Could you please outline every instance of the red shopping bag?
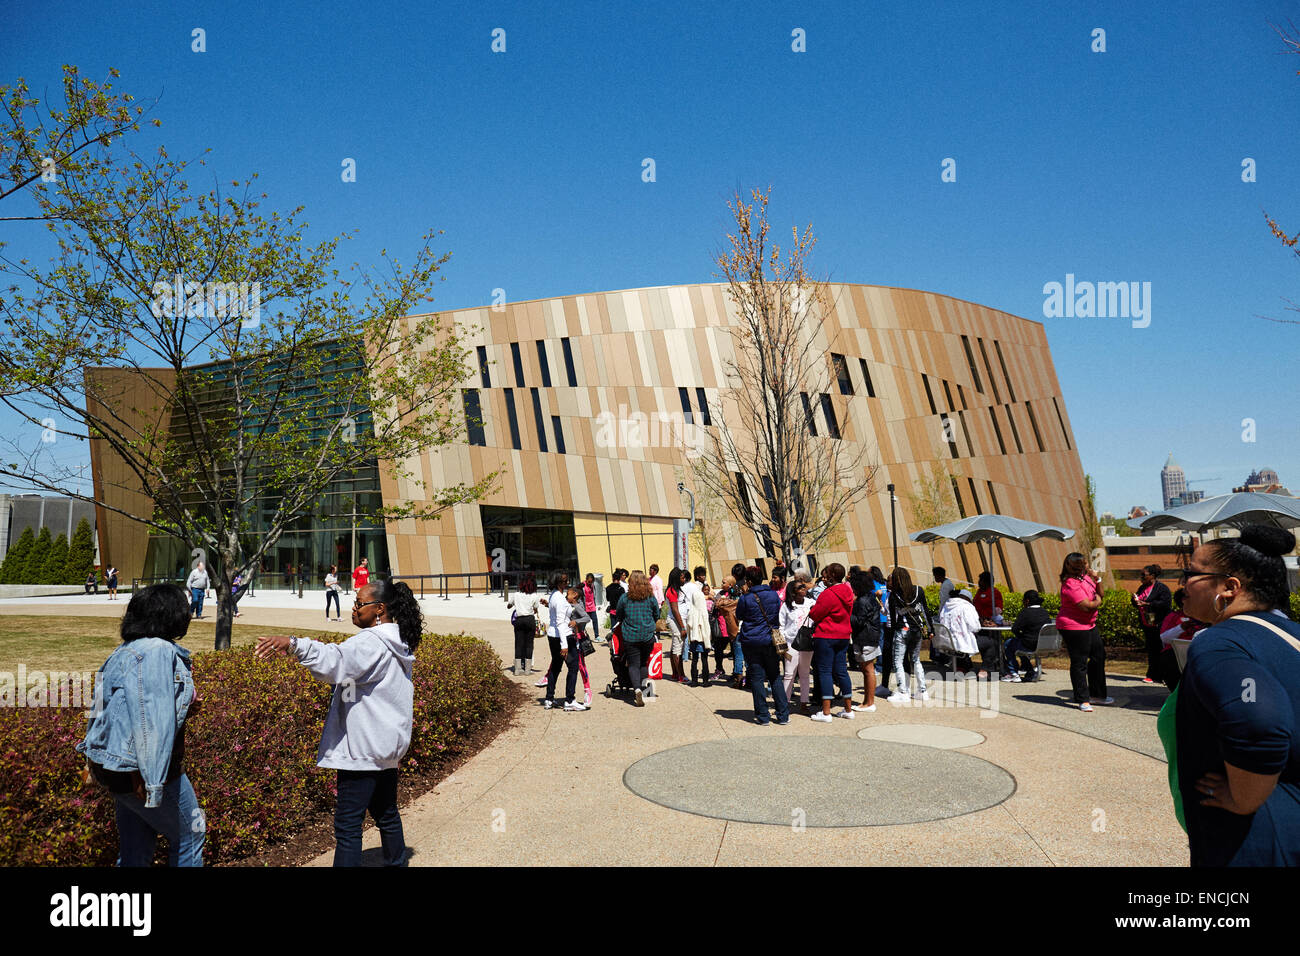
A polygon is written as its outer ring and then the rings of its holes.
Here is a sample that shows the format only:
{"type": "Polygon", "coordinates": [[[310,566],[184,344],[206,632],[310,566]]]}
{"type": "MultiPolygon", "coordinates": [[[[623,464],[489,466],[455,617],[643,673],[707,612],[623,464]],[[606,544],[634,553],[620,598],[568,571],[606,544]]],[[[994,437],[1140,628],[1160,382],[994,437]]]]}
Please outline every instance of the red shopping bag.
{"type": "Polygon", "coordinates": [[[647,675],[649,679],[658,680],[663,678],[663,649],[662,642],[655,641],[648,665],[648,671],[647,675]]]}

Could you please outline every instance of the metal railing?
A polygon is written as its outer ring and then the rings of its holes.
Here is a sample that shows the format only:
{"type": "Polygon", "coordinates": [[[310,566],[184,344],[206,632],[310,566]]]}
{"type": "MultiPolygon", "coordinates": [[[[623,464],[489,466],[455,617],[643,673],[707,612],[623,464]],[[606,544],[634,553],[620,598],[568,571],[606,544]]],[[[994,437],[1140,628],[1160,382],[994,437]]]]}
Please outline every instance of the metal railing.
{"type": "MultiPolygon", "coordinates": [[[[516,588],[525,575],[532,572],[515,570],[495,572],[470,572],[412,575],[393,573],[390,580],[406,582],[421,600],[428,597],[450,600],[450,592],[453,588],[458,591],[463,581],[466,597],[479,593],[484,595],[499,594],[502,600],[507,600],[511,589],[516,588]],[[474,582],[482,578],[482,588],[477,588],[474,582]]],[[[552,570],[541,574],[539,589],[545,589],[545,578],[556,572],[552,570]]],[[[577,570],[563,569],[574,583],[578,582],[577,570]]]]}

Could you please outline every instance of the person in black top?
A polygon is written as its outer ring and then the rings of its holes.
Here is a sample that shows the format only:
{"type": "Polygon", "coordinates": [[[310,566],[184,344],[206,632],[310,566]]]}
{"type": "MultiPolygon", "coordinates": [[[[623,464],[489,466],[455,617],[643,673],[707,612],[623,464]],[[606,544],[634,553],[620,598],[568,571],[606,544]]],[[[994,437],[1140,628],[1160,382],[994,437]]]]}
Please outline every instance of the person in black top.
{"type": "Polygon", "coordinates": [[[1172,609],[1172,597],[1169,588],[1158,579],[1162,571],[1159,565],[1151,564],[1142,569],[1141,585],[1137,593],[1131,597],[1134,606],[1138,609],[1141,626],[1144,634],[1148,659],[1148,670],[1142,682],[1151,684],[1162,676],[1160,659],[1163,647],[1160,635],[1162,622],[1172,609]]]}
{"type": "Polygon", "coordinates": [[[607,610],[611,617],[611,627],[615,622],[614,618],[619,600],[626,592],[626,580],[629,572],[622,568],[615,568],[612,573],[612,582],[605,590],[608,601],[607,610]]]}
{"type": "Polygon", "coordinates": [[[1022,681],[1016,668],[1016,659],[1019,654],[1021,668],[1027,671],[1024,681],[1038,680],[1033,662],[1022,651],[1036,651],[1039,631],[1043,625],[1053,621],[1052,615],[1042,607],[1042,600],[1038,591],[1031,589],[1024,593],[1022,609],[1012,626],[1012,635],[1006,642],[1003,655],[1003,681],[1018,682],[1022,681]]]}

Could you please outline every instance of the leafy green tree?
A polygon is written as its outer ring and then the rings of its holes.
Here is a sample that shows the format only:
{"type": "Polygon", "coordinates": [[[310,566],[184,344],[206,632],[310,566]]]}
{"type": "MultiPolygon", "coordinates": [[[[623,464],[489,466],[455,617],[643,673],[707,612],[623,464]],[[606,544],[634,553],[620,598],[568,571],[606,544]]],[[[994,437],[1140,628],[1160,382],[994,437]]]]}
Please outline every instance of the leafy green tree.
{"type": "MultiPolygon", "coordinates": [[[[432,489],[406,465],[428,450],[463,439],[465,427],[459,387],[471,375],[465,331],[421,309],[450,254],[435,255],[432,230],[415,243],[409,268],[381,252],[382,270],[341,272],[335,263],[342,235],[307,244],[301,208],[263,215],[252,179],[195,193],[184,179],[188,164],[157,156],[116,155],[105,145],[79,154],[79,169],[30,193],[59,250],[51,268],[0,256],[0,270],[11,282],[0,305],[8,333],[0,342],[0,398],[29,422],[60,421],[60,440],[95,441],[124,464],[131,477],[123,489],[143,493],[154,507],[134,510],[112,489],[83,494],[78,470],[19,449],[0,460],[0,474],[29,486],[99,504],[206,553],[217,597],[216,648],[228,648],[236,600],[231,584],[237,574],[247,582],[284,533],[317,509],[331,483],[378,464],[404,497],[367,515],[377,521],[434,518],[453,504],[475,500],[493,488],[495,473],[475,484],[432,489]]],[[[35,111],[25,93],[0,89],[0,99],[35,111]]],[[[25,130],[36,123],[10,110],[12,124],[25,130]]]]}
{"type": "Polygon", "coordinates": [[[58,585],[66,583],[65,579],[69,550],[67,536],[61,532],[53,542],[40,572],[39,583],[49,585],[58,585]]]}
{"type": "Polygon", "coordinates": [[[87,519],[83,518],[78,524],[69,545],[66,569],[62,583],[73,585],[83,585],[94,563],[94,536],[93,531],[87,519]]]}
{"type": "Polygon", "coordinates": [[[19,577],[15,583],[24,584],[37,584],[44,583],[43,577],[45,565],[53,545],[52,537],[47,527],[42,527],[37,534],[35,542],[24,564],[16,570],[19,577]]]}
{"type": "Polygon", "coordinates": [[[8,549],[3,563],[0,567],[0,584],[16,584],[27,583],[22,580],[27,564],[28,558],[35,545],[35,535],[30,525],[23,532],[16,542],[8,549]]]}

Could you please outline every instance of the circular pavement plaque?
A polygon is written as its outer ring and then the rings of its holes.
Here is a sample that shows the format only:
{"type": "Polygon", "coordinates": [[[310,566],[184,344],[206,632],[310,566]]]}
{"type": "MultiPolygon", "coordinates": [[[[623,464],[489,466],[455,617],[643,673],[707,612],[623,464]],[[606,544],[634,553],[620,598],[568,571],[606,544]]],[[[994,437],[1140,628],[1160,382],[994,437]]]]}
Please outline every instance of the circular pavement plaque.
{"type": "Polygon", "coordinates": [[[982,743],[986,738],[981,734],[964,729],[938,725],[914,724],[888,724],[869,727],[859,732],[857,736],[864,740],[875,740],[917,745],[943,749],[961,749],[982,743]]]}
{"type": "Polygon", "coordinates": [[[854,827],[920,823],[962,815],[997,805],[1015,793],[1015,779],[1004,769],[972,755],[930,746],[846,737],[789,736],[764,739],[748,738],[696,743],[653,754],[634,763],[624,774],[624,784],[636,794],[655,803],[689,813],[732,821],[789,826],[795,821],[809,827],[854,827]]]}

